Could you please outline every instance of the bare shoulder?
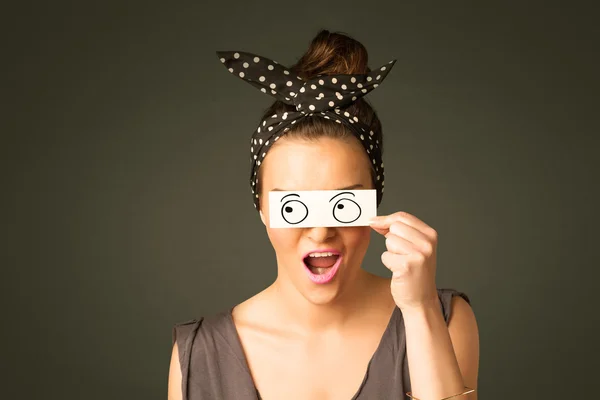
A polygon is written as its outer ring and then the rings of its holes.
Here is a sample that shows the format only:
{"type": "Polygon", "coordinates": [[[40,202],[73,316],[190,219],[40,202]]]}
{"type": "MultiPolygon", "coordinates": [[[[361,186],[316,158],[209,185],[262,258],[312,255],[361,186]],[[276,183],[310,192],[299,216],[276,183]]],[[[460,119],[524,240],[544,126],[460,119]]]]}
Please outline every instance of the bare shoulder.
{"type": "Polygon", "coordinates": [[[448,324],[449,329],[451,333],[468,334],[472,335],[478,333],[478,328],[476,318],[473,310],[470,304],[461,296],[454,296],[452,299],[450,317],[448,324]]]}
{"type": "Polygon", "coordinates": [[[473,310],[470,304],[461,296],[455,295],[452,299],[452,305],[451,303],[452,311],[452,315],[456,315],[456,314],[464,316],[466,315],[475,318],[473,310]]]}
{"type": "MultiPolygon", "coordinates": [[[[459,366],[467,387],[477,389],[479,358],[479,335],[478,326],[473,309],[465,299],[459,296],[455,296],[452,298],[450,319],[448,325],[448,329],[459,366]]],[[[473,394],[471,398],[476,399],[473,394]]]]}
{"type": "Polygon", "coordinates": [[[182,400],[182,377],[180,364],[179,357],[179,353],[177,343],[174,343],[171,356],[169,372],[168,383],[168,400],[182,400]]]}
{"type": "Polygon", "coordinates": [[[235,306],[232,310],[231,314],[239,334],[243,336],[247,333],[255,333],[278,332],[285,331],[285,324],[281,324],[285,316],[283,315],[279,306],[279,295],[273,285],[272,285],[253,295],[235,306]]]}
{"type": "Polygon", "coordinates": [[[267,313],[264,312],[265,307],[269,301],[265,300],[266,294],[266,290],[256,294],[240,303],[235,306],[232,311],[232,316],[236,326],[240,329],[247,327],[258,321],[262,321],[267,313]]]}

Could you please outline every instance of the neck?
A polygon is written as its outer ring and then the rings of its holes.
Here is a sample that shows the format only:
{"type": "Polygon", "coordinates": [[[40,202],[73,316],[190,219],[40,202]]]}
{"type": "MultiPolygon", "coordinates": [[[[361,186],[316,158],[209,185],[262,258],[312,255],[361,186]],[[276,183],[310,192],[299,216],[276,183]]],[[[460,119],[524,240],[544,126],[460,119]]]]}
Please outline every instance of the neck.
{"type": "MultiPolygon", "coordinates": [[[[275,300],[272,304],[276,304],[274,312],[280,320],[288,326],[301,332],[310,333],[338,330],[351,321],[365,309],[365,305],[369,300],[369,288],[373,287],[374,276],[360,268],[354,268],[352,276],[344,275],[344,282],[335,298],[325,301],[320,304],[309,300],[303,296],[288,277],[280,274],[269,290],[275,300]]],[[[327,288],[323,288],[326,293],[327,288]]]]}

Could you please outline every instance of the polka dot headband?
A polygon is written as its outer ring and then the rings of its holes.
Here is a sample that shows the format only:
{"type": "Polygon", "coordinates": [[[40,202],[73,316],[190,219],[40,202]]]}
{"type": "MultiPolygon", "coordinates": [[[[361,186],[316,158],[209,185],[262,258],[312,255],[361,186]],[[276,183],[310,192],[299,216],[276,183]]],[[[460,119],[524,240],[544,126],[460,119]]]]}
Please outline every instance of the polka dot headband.
{"type": "Polygon", "coordinates": [[[263,92],[286,104],[294,106],[296,111],[286,112],[268,117],[260,123],[251,138],[251,172],[250,181],[255,209],[259,207],[257,184],[257,172],[271,145],[303,118],[317,116],[343,124],[359,139],[371,161],[376,176],[375,183],[377,194],[377,206],[381,201],[384,189],[384,167],[379,140],[373,138],[374,134],[370,127],[343,109],[376,88],[384,79],[397,60],[392,60],[388,64],[366,74],[357,74],[321,75],[306,81],[275,61],[254,54],[238,51],[221,51],[216,53],[223,64],[231,73],[249,83],[263,92]]]}

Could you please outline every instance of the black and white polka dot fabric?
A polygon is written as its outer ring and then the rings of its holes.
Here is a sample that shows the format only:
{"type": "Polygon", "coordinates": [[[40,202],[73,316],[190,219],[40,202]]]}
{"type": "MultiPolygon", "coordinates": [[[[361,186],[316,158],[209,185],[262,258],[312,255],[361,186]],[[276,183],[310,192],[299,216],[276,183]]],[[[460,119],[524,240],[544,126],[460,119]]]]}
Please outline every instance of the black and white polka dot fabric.
{"type": "Polygon", "coordinates": [[[250,143],[251,160],[252,166],[250,180],[255,208],[259,208],[258,194],[256,190],[257,172],[271,145],[292,128],[301,119],[311,117],[322,117],[345,125],[359,139],[371,161],[376,177],[377,205],[380,204],[384,190],[384,168],[381,149],[373,131],[355,116],[343,110],[358,99],[378,87],[390,71],[396,60],[366,74],[348,75],[323,75],[307,80],[295,75],[291,70],[268,58],[241,51],[220,51],[216,53],[229,72],[254,86],[263,92],[286,104],[294,106],[296,111],[272,115],[261,122],[252,136],[250,143]]]}

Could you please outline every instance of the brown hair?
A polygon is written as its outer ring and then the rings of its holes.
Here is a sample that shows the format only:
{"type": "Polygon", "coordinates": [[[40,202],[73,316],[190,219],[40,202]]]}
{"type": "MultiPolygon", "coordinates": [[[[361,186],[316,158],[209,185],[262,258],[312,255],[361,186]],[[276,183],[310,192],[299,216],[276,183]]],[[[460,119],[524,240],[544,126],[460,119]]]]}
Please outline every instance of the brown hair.
{"type": "MultiPolygon", "coordinates": [[[[314,37],[308,49],[290,69],[304,80],[308,80],[320,75],[351,74],[365,74],[370,72],[368,65],[368,52],[362,44],[345,33],[322,30],[314,37]]],[[[351,140],[354,136],[350,130],[343,125],[317,115],[310,117],[304,118],[285,134],[285,137],[298,139],[313,140],[322,137],[338,138],[344,140],[351,140]]],[[[369,126],[374,133],[373,139],[378,140],[382,153],[383,147],[381,124],[372,106],[362,97],[342,110],[357,116],[359,120],[369,126]]],[[[276,100],[261,117],[261,121],[274,114],[295,111],[295,107],[276,100]]],[[[262,187],[261,170],[259,167],[256,191],[260,196],[262,187]]],[[[372,178],[375,183],[375,171],[372,169],[372,178]]]]}

